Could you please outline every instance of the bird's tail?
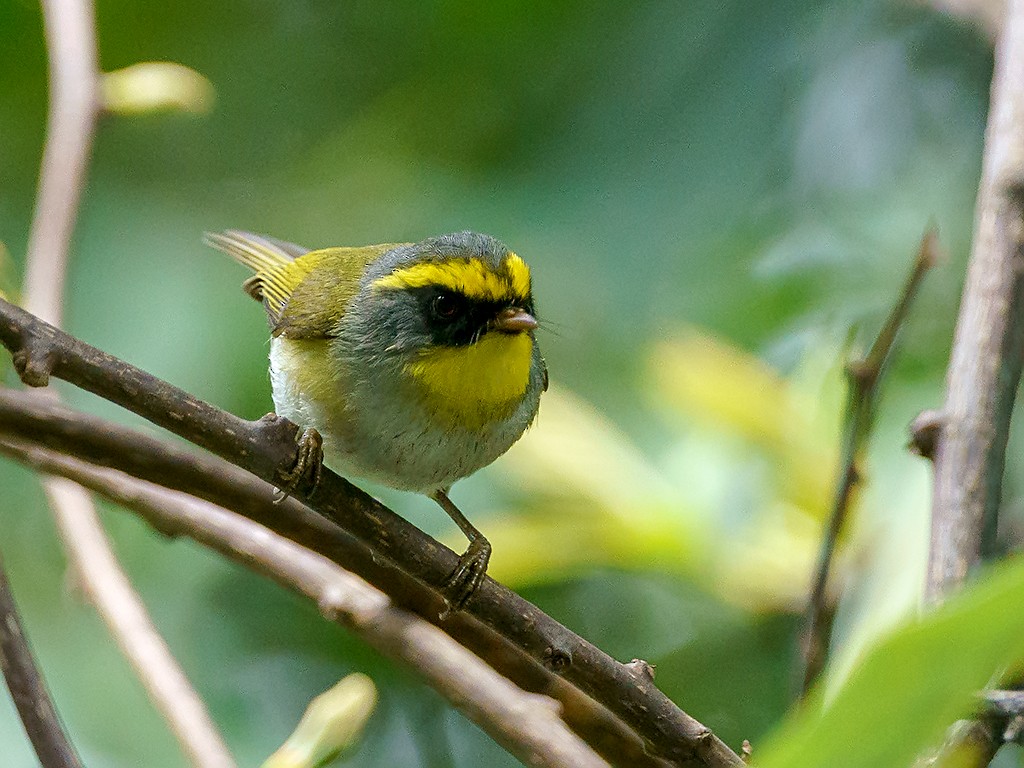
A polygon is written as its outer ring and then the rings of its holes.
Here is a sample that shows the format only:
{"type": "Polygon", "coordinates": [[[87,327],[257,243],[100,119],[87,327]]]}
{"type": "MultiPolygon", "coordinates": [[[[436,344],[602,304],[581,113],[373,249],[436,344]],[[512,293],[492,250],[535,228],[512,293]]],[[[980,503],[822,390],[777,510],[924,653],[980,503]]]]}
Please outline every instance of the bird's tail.
{"type": "Polygon", "coordinates": [[[268,307],[281,307],[294,287],[294,270],[287,269],[292,262],[311,250],[295,244],[239,230],[228,230],[221,233],[205,233],[204,242],[226,254],[255,273],[243,283],[244,290],[255,300],[267,303],[268,307]]]}

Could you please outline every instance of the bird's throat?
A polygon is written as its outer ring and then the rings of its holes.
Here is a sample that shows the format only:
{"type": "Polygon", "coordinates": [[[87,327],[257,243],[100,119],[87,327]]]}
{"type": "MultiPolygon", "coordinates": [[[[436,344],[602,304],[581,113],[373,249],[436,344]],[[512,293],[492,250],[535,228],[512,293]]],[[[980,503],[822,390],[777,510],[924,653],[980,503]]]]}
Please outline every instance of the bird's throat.
{"type": "Polygon", "coordinates": [[[422,393],[424,404],[435,418],[466,429],[477,429],[491,422],[508,418],[517,408],[529,385],[533,346],[532,337],[527,333],[508,334],[492,332],[486,334],[476,343],[465,346],[431,348],[406,365],[405,369],[422,393]]]}

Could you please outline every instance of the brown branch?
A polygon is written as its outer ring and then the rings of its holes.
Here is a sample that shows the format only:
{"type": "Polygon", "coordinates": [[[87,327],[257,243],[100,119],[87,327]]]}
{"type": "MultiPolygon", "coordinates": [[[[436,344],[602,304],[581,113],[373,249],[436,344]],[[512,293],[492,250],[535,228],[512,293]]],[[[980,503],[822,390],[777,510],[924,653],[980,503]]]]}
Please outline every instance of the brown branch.
{"type": "MultiPolygon", "coordinates": [[[[0,341],[12,351],[16,367],[26,383],[45,384],[50,373],[115,402],[174,432],[274,484],[280,484],[282,473],[294,463],[296,426],[275,417],[248,422],[216,409],[180,390],[51,327],[14,306],[0,300],[0,341]]],[[[475,646],[473,650],[490,661],[515,647],[537,664],[559,675],[614,713],[643,739],[651,753],[683,766],[739,766],[743,762],[707,729],[681,710],[648,680],[611,658],[509,590],[488,578],[469,602],[466,611],[440,623],[449,632],[464,628],[473,617],[503,638],[490,655],[475,646]]],[[[297,492],[313,509],[338,524],[372,553],[379,573],[382,558],[398,566],[405,578],[430,587],[432,611],[416,607],[421,616],[435,622],[442,603],[437,589],[454,567],[458,556],[331,471],[326,469],[314,493],[297,492]]],[[[530,690],[529,680],[513,678],[517,684],[530,690]]],[[[372,575],[359,573],[373,582],[372,575]]]]}
{"type": "Polygon", "coordinates": [[[934,601],[963,582],[969,570],[990,550],[994,538],[1011,413],[1020,377],[1024,337],[1024,101],[1024,0],[1009,0],[996,55],[972,250],[949,366],[942,429],[936,446],[930,559],[926,594],[934,601]]]}
{"type": "Polygon", "coordinates": [[[215,504],[48,450],[14,443],[0,444],[0,450],[49,474],[58,474],[136,512],[157,529],[169,535],[185,535],[315,601],[323,615],[354,632],[382,654],[417,671],[427,683],[465,713],[525,764],[558,768],[606,768],[609,764],[595,754],[558,716],[559,705],[548,697],[524,692],[433,625],[394,605],[385,594],[330,560],[215,504]]]}
{"type": "MultiPolygon", "coordinates": [[[[361,575],[389,595],[394,602],[434,621],[444,605],[437,593],[393,566],[341,528],[291,498],[275,505],[272,486],[220,458],[187,450],[183,447],[68,408],[36,393],[0,388],[0,435],[77,457],[92,464],[119,469],[133,476],[197,496],[245,516],[361,575]]],[[[664,768],[667,764],[644,753],[639,737],[603,707],[465,612],[454,614],[444,622],[444,630],[524,689],[554,697],[562,704],[564,719],[593,746],[615,764],[641,768],[664,768]]]]}
{"type": "Polygon", "coordinates": [[[0,666],[12,698],[30,741],[43,768],[81,768],[81,763],[73,747],[68,740],[26,640],[2,560],[0,558],[0,666]]]}
{"type": "Polygon", "coordinates": [[[846,370],[848,383],[842,442],[841,468],[819,553],[804,621],[801,696],[805,695],[824,667],[832,626],[827,589],[829,576],[838,538],[848,515],[850,497],[861,475],[858,465],[860,456],[870,434],[877,403],[878,387],[894,348],[897,336],[925,274],[937,261],[937,235],[930,230],[921,241],[913,266],[896,303],[868,352],[862,359],[850,362],[846,370]]]}

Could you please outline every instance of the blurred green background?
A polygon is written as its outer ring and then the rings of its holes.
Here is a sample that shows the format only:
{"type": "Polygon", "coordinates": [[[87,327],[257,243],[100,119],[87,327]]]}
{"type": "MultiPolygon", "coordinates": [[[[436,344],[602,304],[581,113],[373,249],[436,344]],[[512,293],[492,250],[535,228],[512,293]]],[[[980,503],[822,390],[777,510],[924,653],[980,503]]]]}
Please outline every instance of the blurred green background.
{"type": "MultiPolygon", "coordinates": [[[[979,31],[927,9],[896,2],[697,0],[690,2],[266,2],[146,4],[98,0],[100,59],[105,71],[148,60],[177,60],[204,74],[217,91],[210,115],[107,116],[101,122],[73,250],[66,326],[86,340],[242,416],[256,417],[270,409],[263,313],[238,289],[244,273],[199,242],[204,229],[247,228],[313,246],[411,240],[462,228],[490,232],[531,263],[552,382],[538,425],[506,458],[456,487],[455,498],[496,546],[491,572],[619,659],[645,658],[657,665],[659,686],[731,744],[758,740],[778,722],[789,701],[796,623],[835,469],[844,356],[868,342],[892,304],[925,228],[936,225],[949,256],[925,286],[888,379],[857,510],[839,566],[842,597],[832,678],[838,681],[869,637],[916,606],[927,543],[928,467],[904,451],[906,425],[920,409],[938,406],[971,227],[991,66],[991,47],[979,31]]],[[[371,675],[382,700],[349,764],[439,767],[516,764],[440,698],[317,615],[314,607],[191,544],[163,540],[126,513],[104,508],[104,519],[155,620],[204,697],[242,765],[256,765],[287,736],[309,698],[352,670],[371,675]]],[[[38,484],[28,471],[0,462],[0,542],[30,635],[73,738],[90,766],[178,766],[183,759],[95,616],[70,580],[38,484]]],[[[45,126],[46,70],[39,9],[30,0],[0,0],[0,237],[9,255],[7,290],[17,294],[45,126]]],[[[11,768],[35,764],[8,699],[0,696],[0,754],[11,768]]],[[[414,522],[458,547],[462,541],[427,500],[380,491],[414,522]]],[[[119,420],[130,417],[88,395],[65,389],[72,403],[119,420]]],[[[1007,498],[1016,509],[1021,463],[1011,445],[1007,498]]]]}

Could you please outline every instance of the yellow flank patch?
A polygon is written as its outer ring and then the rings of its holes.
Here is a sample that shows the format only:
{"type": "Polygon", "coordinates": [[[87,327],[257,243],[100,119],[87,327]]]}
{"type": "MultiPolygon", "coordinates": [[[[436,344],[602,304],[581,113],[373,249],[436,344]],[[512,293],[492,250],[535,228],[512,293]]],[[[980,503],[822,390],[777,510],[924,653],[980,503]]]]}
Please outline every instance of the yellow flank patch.
{"type": "Polygon", "coordinates": [[[337,374],[327,341],[320,339],[313,340],[299,339],[278,339],[279,351],[272,361],[281,371],[292,386],[288,392],[281,392],[282,396],[294,398],[300,393],[313,402],[326,405],[332,401],[337,383],[337,374]]]}
{"type": "Polygon", "coordinates": [[[374,286],[379,289],[409,289],[430,286],[439,286],[460,292],[472,299],[495,301],[526,301],[530,291],[530,277],[529,268],[521,258],[514,254],[509,254],[502,263],[501,271],[496,272],[479,258],[454,259],[443,262],[422,262],[397,270],[386,276],[375,281],[374,286]]]}
{"type": "Polygon", "coordinates": [[[424,352],[417,360],[406,365],[405,370],[422,386],[427,407],[446,418],[452,424],[469,429],[476,429],[493,420],[508,418],[517,407],[528,386],[531,366],[533,341],[528,333],[513,334],[489,333],[475,344],[457,347],[434,347],[424,352]]]}

